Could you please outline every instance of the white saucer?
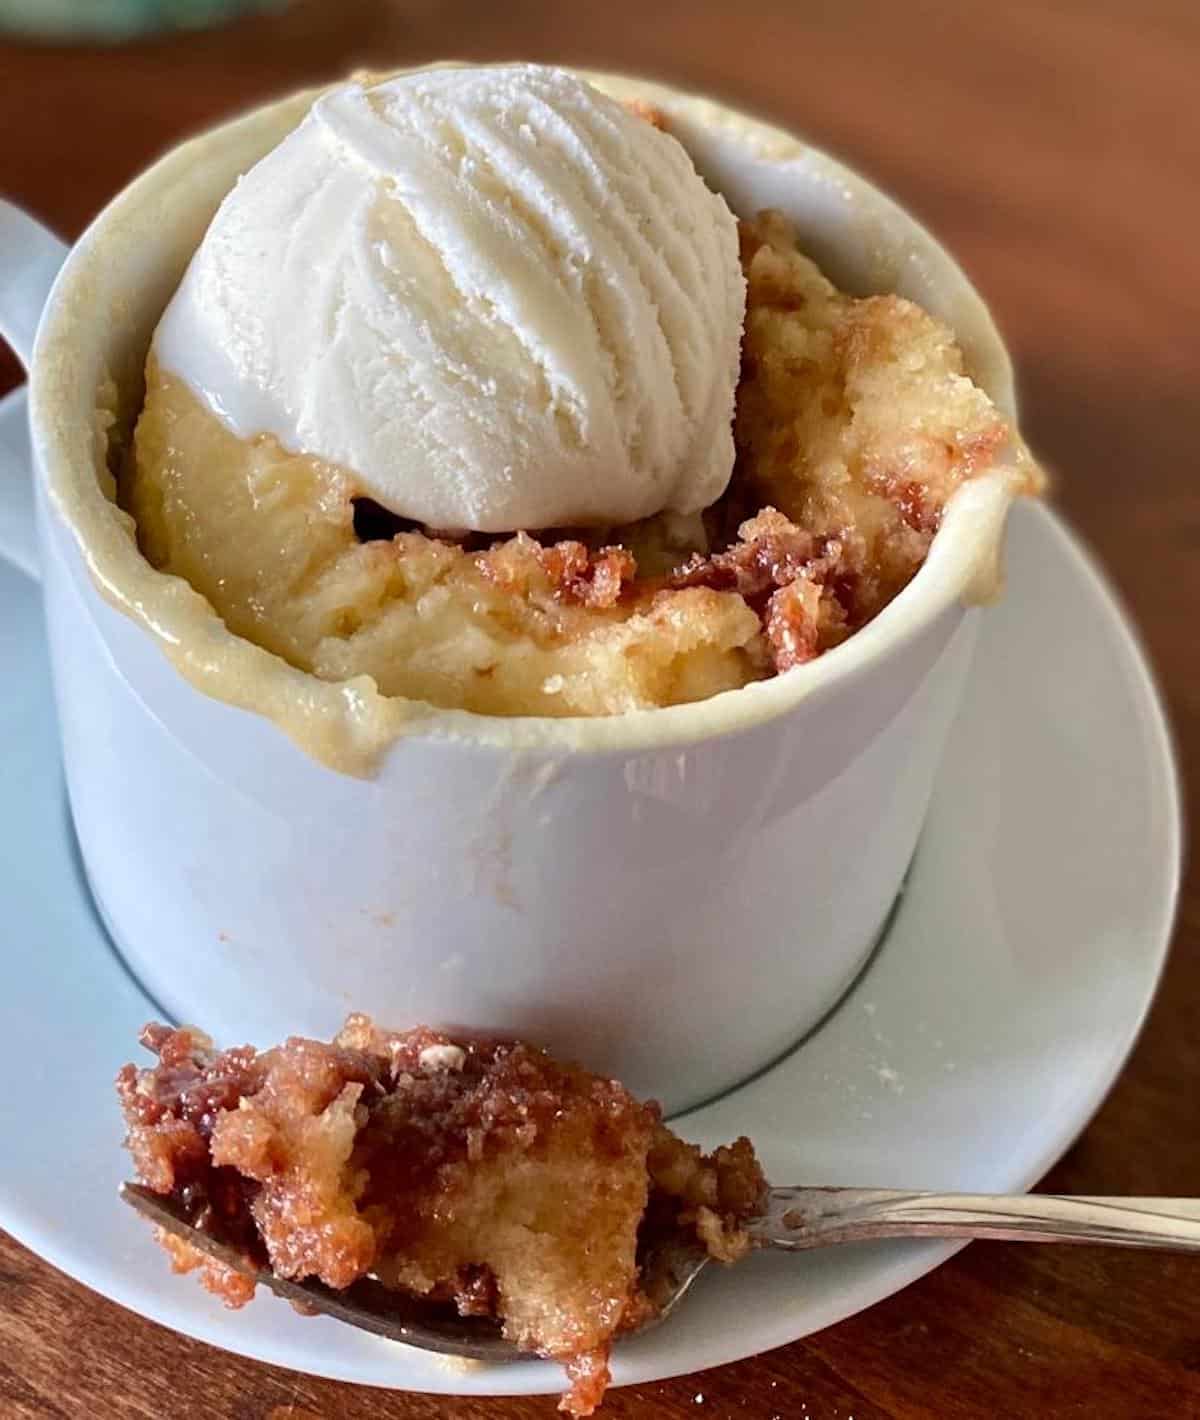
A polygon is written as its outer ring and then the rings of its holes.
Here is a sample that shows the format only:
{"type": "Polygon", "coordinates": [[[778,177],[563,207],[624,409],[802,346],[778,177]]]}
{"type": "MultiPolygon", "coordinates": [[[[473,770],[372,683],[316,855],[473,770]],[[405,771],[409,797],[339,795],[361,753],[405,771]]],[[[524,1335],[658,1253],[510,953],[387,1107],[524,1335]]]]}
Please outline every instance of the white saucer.
{"type": "MultiPolygon", "coordinates": [[[[1013,516],[1008,598],[988,615],[974,672],[907,889],[886,942],[852,993],[820,1031],[786,1060],[734,1094],[683,1117],[681,1132],[707,1145],[747,1132],[775,1180],[1015,1192],[1029,1187],[1072,1142],[1115,1078],[1141,1024],[1160,972],[1175,902],[1181,848],[1177,788],[1162,712],[1133,637],[1100,579],[1051,512],[1027,506],[1013,516]]],[[[561,1370],[541,1362],[467,1371],[324,1319],[303,1319],[271,1297],[233,1315],[190,1280],[173,1277],[143,1225],[115,1199],[127,1167],[111,1079],[154,1009],[111,950],[82,883],[60,777],[37,586],[11,564],[0,562],[0,888],[8,946],[0,999],[0,1122],[0,1226],[72,1277],[151,1319],[231,1351],[312,1374],[386,1387],[458,1394],[536,1393],[561,1389],[561,1370]]],[[[618,1348],[613,1368],[617,1384],[651,1381],[738,1359],[804,1336],[890,1295],[951,1255],[951,1246],[893,1244],[846,1248],[804,1257],[762,1256],[705,1281],[671,1324],[618,1348]]],[[[0,405],[0,460],[12,456],[20,400],[0,405]]]]}

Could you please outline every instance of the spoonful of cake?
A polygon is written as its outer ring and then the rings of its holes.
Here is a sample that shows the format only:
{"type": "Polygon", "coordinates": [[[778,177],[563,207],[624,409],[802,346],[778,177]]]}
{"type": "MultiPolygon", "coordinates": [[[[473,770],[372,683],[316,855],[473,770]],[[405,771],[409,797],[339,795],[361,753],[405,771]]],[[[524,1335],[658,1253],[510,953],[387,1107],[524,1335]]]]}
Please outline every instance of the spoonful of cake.
{"type": "Polygon", "coordinates": [[[497,1363],[533,1353],[563,1362],[570,1385],[562,1407],[575,1416],[590,1415],[604,1394],[613,1339],[667,1318],[709,1262],[734,1263],[756,1247],[798,1250],[890,1237],[1022,1239],[1200,1251],[1200,1200],[967,1195],[856,1188],[769,1188],[748,1139],[705,1153],[664,1126],[657,1105],[636,1101],[623,1087],[521,1042],[451,1036],[422,1027],[406,1033],[383,1031],[364,1016],[352,1016],[332,1043],[295,1038],[262,1054],[249,1046],[220,1052],[196,1029],[147,1025],[141,1042],[159,1058],[151,1069],[125,1065],[116,1080],[139,1182],[122,1186],[123,1199],[152,1220],[177,1272],[199,1270],[202,1283],[234,1308],[248,1303],[260,1283],[297,1306],[424,1349],[497,1363]]]}

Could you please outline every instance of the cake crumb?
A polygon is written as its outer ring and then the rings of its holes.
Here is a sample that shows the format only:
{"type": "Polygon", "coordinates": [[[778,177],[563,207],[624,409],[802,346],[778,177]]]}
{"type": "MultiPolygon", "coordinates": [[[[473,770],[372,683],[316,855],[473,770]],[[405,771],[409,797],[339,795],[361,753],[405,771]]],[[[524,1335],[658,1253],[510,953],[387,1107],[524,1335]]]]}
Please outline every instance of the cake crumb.
{"type": "Polygon", "coordinates": [[[428,1046],[420,1051],[418,1059],[422,1070],[433,1072],[445,1070],[462,1071],[466,1058],[466,1052],[455,1044],[439,1043],[428,1046]]]}
{"type": "Polygon", "coordinates": [[[436,1357],[438,1365],[446,1371],[456,1374],[467,1374],[484,1368],[486,1363],[480,1359],[472,1357],[441,1354],[436,1357]]]}

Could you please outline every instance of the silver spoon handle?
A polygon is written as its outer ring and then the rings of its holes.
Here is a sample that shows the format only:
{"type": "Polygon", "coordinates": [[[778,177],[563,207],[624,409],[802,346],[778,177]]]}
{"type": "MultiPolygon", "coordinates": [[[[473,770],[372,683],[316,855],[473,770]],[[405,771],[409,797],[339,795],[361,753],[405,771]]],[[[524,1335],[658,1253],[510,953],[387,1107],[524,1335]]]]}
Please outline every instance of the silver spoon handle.
{"type": "Polygon", "coordinates": [[[1200,1252],[1200,1199],[1071,1197],[1040,1194],[1017,1196],[954,1194],[854,1188],[772,1188],[766,1213],[750,1225],[751,1236],[758,1245],[798,1250],[850,1242],[893,1237],[991,1239],[1100,1244],[1140,1248],[1200,1252]]]}

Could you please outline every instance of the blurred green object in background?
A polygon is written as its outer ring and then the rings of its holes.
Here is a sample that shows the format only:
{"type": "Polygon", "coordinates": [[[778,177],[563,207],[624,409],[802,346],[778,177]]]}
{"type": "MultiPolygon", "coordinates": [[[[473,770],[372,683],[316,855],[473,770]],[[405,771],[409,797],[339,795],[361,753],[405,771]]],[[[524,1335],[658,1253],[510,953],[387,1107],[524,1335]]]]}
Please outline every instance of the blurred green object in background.
{"type": "Polygon", "coordinates": [[[86,39],[131,37],[163,30],[200,27],[220,22],[248,12],[284,8],[288,0],[0,0],[0,30],[18,31],[30,36],[57,39],[86,39]]]}

